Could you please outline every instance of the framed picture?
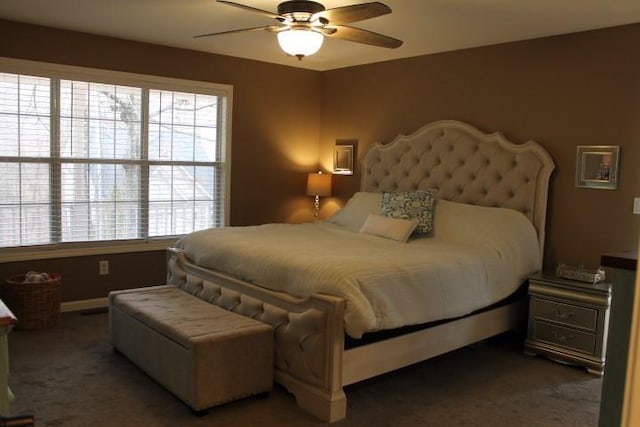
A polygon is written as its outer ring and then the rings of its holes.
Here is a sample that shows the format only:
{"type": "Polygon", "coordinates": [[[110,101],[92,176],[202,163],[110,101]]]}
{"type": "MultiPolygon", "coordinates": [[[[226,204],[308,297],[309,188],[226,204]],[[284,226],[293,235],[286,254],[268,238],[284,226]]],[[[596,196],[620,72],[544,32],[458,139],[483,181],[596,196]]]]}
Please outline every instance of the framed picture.
{"type": "Polygon", "coordinates": [[[356,142],[337,142],[334,148],[334,174],[349,175],[353,175],[354,171],[354,162],[356,142]]]}
{"type": "Polygon", "coordinates": [[[576,160],[576,186],[580,187],[600,189],[617,189],[620,146],[578,146],[576,160]]]}

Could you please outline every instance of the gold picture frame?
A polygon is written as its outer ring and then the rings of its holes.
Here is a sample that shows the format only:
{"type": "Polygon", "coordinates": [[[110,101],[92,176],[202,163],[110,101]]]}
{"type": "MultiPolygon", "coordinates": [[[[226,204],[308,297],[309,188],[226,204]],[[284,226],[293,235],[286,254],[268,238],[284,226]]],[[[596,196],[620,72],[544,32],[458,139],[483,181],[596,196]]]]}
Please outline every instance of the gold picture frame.
{"type": "Polygon", "coordinates": [[[619,172],[618,173],[619,166],[620,146],[578,146],[576,158],[576,186],[580,187],[598,189],[617,189],[619,172]]]}

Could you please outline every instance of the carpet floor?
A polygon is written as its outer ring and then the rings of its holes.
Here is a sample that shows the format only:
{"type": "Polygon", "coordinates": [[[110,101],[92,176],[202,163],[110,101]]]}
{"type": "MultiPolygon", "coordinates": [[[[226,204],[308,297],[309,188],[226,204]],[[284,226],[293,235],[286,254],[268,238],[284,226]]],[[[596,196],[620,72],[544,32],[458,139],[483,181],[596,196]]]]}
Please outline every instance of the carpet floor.
{"type": "MultiPolygon", "coordinates": [[[[248,398],[214,408],[207,416],[195,417],[189,408],[118,353],[113,352],[108,339],[108,314],[65,313],[56,327],[35,331],[14,331],[9,335],[10,358],[10,384],[17,400],[11,405],[11,414],[33,414],[38,426],[98,427],[102,426],[133,427],[145,426],[174,427],[209,426],[224,427],[281,426],[309,427],[326,425],[297,408],[294,397],[277,385],[267,398],[248,398]]],[[[579,368],[562,365],[539,357],[527,357],[522,354],[522,342],[513,335],[508,334],[387,374],[347,387],[348,411],[347,419],[334,423],[335,427],[358,426],[374,427],[459,426],[542,426],[546,427],[597,426],[602,380],[579,368]]]]}

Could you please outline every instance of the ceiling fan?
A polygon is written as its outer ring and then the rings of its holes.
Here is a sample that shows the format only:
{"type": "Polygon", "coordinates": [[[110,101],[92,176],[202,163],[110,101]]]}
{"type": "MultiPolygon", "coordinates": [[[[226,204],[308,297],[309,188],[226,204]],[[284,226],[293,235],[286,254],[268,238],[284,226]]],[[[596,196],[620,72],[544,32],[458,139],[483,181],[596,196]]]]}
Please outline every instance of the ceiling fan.
{"type": "Polygon", "coordinates": [[[277,33],[279,44],[284,51],[300,60],[304,57],[316,53],[320,48],[325,36],[385,48],[399,48],[403,42],[397,39],[347,25],[356,22],[391,13],[391,9],[385,4],[378,2],[371,2],[328,9],[318,2],[307,0],[293,0],[285,1],[279,4],[276,13],[225,0],[217,0],[218,3],[222,3],[245,10],[258,13],[277,20],[278,24],[203,34],[193,37],[198,38],[248,31],[265,31],[277,33]]]}

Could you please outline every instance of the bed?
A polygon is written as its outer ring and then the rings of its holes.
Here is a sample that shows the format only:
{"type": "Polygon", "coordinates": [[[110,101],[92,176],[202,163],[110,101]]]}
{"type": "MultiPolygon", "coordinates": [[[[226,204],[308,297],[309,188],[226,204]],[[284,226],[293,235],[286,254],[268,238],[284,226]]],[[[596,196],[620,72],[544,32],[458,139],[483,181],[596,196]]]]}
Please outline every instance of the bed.
{"type": "Polygon", "coordinates": [[[272,325],[275,332],[275,379],[295,395],[298,406],[329,423],[347,416],[344,386],[433,357],[518,327],[527,309],[522,298],[515,298],[529,274],[541,268],[543,250],[548,184],[554,164],[547,152],[536,142],[514,145],[498,133],[486,134],[467,124],[448,120],[431,123],[410,135],[401,135],[388,144],[375,144],[363,158],[361,191],[355,194],[343,209],[326,221],[315,224],[274,224],[201,231],[185,237],[168,250],[168,282],[213,304],[272,325]],[[391,224],[379,210],[393,208],[393,195],[418,195],[421,201],[435,199],[424,217],[391,224]],[[406,232],[410,221],[420,232],[406,232]]]}

